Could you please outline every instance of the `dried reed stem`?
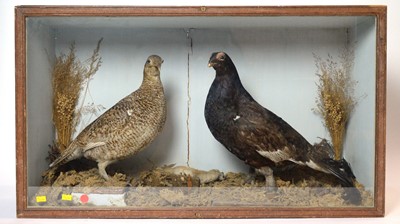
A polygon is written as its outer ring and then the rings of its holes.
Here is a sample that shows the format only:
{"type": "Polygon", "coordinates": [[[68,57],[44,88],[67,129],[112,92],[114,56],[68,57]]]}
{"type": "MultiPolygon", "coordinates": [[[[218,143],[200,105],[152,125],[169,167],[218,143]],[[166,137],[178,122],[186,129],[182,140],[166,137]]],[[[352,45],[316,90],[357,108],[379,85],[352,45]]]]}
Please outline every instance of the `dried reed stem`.
{"type": "Polygon", "coordinates": [[[351,73],[354,62],[354,50],[345,49],[339,56],[339,62],[336,62],[330,54],[327,59],[322,59],[314,53],[315,63],[317,67],[317,76],[319,77],[318,88],[318,95],[316,99],[317,107],[313,110],[323,117],[323,122],[331,137],[332,143],[335,153],[335,159],[338,160],[342,159],[344,138],[345,138],[347,125],[352,112],[357,104],[357,101],[354,97],[354,92],[357,82],[351,79],[351,73]]]}
{"type": "Polygon", "coordinates": [[[100,46],[102,39],[97,42],[97,46],[91,57],[82,63],[79,59],[76,58],[75,51],[75,43],[72,43],[68,54],[62,54],[56,58],[52,73],[53,99],[53,122],[56,132],[55,146],[61,153],[69,145],[76,130],[76,127],[80,120],[82,114],[77,111],[77,105],[84,86],[86,83],[85,94],[86,94],[88,84],[90,80],[97,71],[101,64],[101,58],[99,55],[100,46]]]}

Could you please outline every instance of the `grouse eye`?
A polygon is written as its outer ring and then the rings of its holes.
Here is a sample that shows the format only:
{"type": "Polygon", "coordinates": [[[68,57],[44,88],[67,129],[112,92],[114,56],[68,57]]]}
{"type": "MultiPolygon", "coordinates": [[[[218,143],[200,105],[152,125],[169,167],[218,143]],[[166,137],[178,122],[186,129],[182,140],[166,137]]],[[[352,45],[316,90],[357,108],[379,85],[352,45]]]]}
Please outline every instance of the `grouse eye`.
{"type": "Polygon", "coordinates": [[[224,61],[225,59],[225,55],[221,55],[219,58],[220,61],[224,61]]]}
{"type": "Polygon", "coordinates": [[[146,62],[148,65],[150,62],[149,58],[146,62]]]}

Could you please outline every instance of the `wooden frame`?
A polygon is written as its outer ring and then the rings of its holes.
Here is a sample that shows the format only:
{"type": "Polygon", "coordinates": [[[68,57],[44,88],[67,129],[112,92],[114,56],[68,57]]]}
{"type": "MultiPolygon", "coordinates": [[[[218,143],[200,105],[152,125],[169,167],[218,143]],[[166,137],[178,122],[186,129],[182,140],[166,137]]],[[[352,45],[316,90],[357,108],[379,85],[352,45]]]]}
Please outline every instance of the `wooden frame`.
{"type": "Polygon", "coordinates": [[[16,147],[17,187],[17,216],[23,218],[154,218],[256,218],[269,217],[273,218],[304,217],[371,217],[384,216],[385,165],[386,96],[386,6],[299,6],[277,7],[156,7],[99,7],[43,6],[19,6],[15,8],[16,56],[16,147]],[[27,53],[26,46],[26,18],[43,16],[85,16],[89,17],[98,16],[110,16],[114,17],[131,16],[175,16],[179,17],[198,16],[375,16],[377,21],[376,28],[376,94],[375,137],[376,141],[375,148],[375,202],[374,207],[368,208],[285,208],[257,207],[239,208],[235,207],[213,208],[163,208],[134,210],[117,208],[96,209],[66,209],[60,208],[54,209],[28,208],[27,193],[27,129],[26,74],[26,57],[27,53]]]}

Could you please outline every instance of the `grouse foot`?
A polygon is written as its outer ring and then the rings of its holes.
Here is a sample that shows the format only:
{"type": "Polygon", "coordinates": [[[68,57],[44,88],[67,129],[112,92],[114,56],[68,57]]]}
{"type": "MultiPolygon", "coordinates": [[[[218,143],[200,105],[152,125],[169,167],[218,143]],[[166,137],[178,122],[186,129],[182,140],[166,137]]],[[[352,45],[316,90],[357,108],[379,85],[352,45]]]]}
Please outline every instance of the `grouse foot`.
{"type": "Polygon", "coordinates": [[[106,167],[115,161],[99,161],[98,163],[98,167],[99,173],[107,182],[110,178],[107,173],[106,171],[106,167]]]}
{"type": "Polygon", "coordinates": [[[269,167],[265,166],[258,169],[256,169],[256,172],[265,176],[265,182],[267,190],[272,192],[276,190],[276,185],[275,180],[273,176],[273,170],[269,167]]]}

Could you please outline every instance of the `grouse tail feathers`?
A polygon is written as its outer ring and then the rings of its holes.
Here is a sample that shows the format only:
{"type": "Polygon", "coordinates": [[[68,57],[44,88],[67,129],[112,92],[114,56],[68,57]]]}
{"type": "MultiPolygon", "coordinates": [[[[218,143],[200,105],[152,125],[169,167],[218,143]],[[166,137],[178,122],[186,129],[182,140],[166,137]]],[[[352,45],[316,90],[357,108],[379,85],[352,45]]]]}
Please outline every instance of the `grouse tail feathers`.
{"type": "Polygon", "coordinates": [[[350,166],[350,165],[344,158],[340,160],[336,160],[329,158],[325,158],[327,159],[322,159],[320,165],[322,167],[329,172],[339,179],[340,182],[345,189],[344,199],[351,202],[353,204],[360,204],[362,199],[361,200],[361,195],[358,189],[355,187],[354,182],[356,178],[350,166]]]}
{"type": "Polygon", "coordinates": [[[355,177],[354,174],[351,169],[349,164],[345,159],[339,160],[338,161],[330,158],[324,158],[326,159],[322,159],[320,164],[319,165],[325,170],[337,177],[340,181],[343,187],[354,187],[354,181],[355,177]]]}
{"type": "Polygon", "coordinates": [[[57,166],[62,165],[66,163],[74,158],[74,154],[76,153],[77,146],[75,142],[72,142],[61,154],[61,155],[52,162],[49,166],[51,168],[57,166]]]}

